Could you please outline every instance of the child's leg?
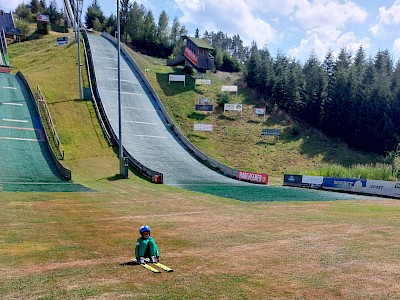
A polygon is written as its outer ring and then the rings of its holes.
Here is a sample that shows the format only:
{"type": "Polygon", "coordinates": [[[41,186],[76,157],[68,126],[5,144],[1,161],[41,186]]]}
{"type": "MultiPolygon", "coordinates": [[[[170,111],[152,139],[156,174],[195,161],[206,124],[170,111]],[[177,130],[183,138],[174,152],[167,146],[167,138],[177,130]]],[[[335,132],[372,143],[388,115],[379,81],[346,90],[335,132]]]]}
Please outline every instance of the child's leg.
{"type": "Polygon", "coordinates": [[[147,249],[149,248],[148,244],[148,240],[143,240],[140,245],[138,251],[139,258],[140,257],[145,257],[146,253],[146,252],[150,251],[147,249]]]}

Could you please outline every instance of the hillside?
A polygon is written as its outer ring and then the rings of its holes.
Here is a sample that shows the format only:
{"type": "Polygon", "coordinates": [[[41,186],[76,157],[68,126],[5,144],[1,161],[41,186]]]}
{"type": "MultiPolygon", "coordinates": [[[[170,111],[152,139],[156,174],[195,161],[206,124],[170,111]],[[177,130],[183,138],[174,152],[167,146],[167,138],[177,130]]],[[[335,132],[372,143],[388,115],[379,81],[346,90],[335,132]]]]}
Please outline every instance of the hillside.
{"type": "MultiPolygon", "coordinates": [[[[388,199],[374,199],[339,201],[310,200],[301,196],[290,202],[245,202],[188,191],[164,185],[154,185],[135,176],[122,180],[116,180],[118,161],[113,149],[107,145],[98,124],[91,102],[78,100],[76,57],[76,44],[65,47],[55,47],[55,34],[37,40],[9,46],[13,72],[22,71],[28,79],[32,87],[39,83],[44,92],[66,152],[65,164],[72,169],[74,180],[96,190],[89,193],[58,193],[38,192],[26,193],[0,192],[0,228],[0,270],[2,275],[0,299],[188,299],[231,300],[298,299],[396,299],[400,297],[398,280],[400,257],[398,242],[400,235],[400,201],[388,199]],[[144,224],[149,225],[160,249],[162,262],[175,270],[171,273],[154,274],[131,263],[139,227],[144,224]]],[[[187,113],[182,115],[182,124],[193,122],[187,113]]],[[[255,123],[254,126],[277,126],[282,123],[271,121],[271,125],[255,123]]],[[[318,134],[310,132],[310,140],[317,140],[318,134]]],[[[284,140],[263,146],[273,148],[284,140]]],[[[292,194],[299,189],[281,188],[292,194]]],[[[214,147],[221,147],[217,139],[214,147]]],[[[302,167],[293,160],[293,165],[302,167]]],[[[182,91],[187,96],[191,93],[182,91]]]]}
{"type": "Polygon", "coordinates": [[[183,69],[179,67],[174,68],[166,66],[166,61],[147,56],[131,51],[131,53],[143,71],[147,69],[146,76],[163,102],[175,123],[196,146],[210,156],[234,168],[257,172],[271,174],[273,182],[280,183],[283,173],[298,173],[318,175],[318,167],[325,164],[332,165],[337,164],[350,167],[360,164],[376,164],[384,161],[383,157],[373,154],[354,151],[339,141],[330,139],[306,124],[294,120],[283,112],[273,107],[267,107],[267,114],[265,118],[254,114],[253,109],[257,107],[265,107],[265,103],[255,95],[254,91],[247,88],[243,82],[243,74],[215,73],[207,73],[206,78],[212,80],[212,87],[196,85],[194,76],[186,76],[186,86],[178,82],[168,82],[168,73],[184,74],[183,69]],[[230,103],[242,103],[244,108],[243,112],[223,112],[223,107],[218,107],[217,102],[221,92],[221,85],[237,85],[239,90],[237,98],[233,92],[230,96],[230,103]],[[199,97],[211,98],[216,109],[211,113],[195,112],[195,104],[199,97]],[[272,128],[279,129],[282,133],[279,139],[271,137],[260,137],[263,128],[272,128]],[[193,131],[194,123],[214,124],[214,132],[193,131]]]}
{"type": "MultiPolygon", "coordinates": [[[[331,140],[306,125],[293,120],[283,112],[269,106],[265,117],[254,115],[253,107],[264,107],[265,103],[256,96],[254,92],[246,87],[242,79],[242,74],[209,73],[205,76],[212,80],[212,86],[195,86],[194,76],[186,76],[186,86],[177,82],[168,83],[168,73],[182,73],[182,67],[173,68],[166,66],[166,61],[143,55],[129,50],[143,71],[147,69],[146,76],[163,102],[177,126],[181,129],[193,144],[210,156],[227,165],[237,169],[270,174],[270,183],[281,184],[284,173],[298,173],[314,175],[322,175],[319,168],[337,164],[350,167],[359,164],[376,164],[384,161],[382,156],[354,151],[339,141],[331,140]],[[244,103],[244,112],[223,112],[223,108],[216,106],[222,85],[239,85],[238,97],[233,93],[229,96],[231,103],[244,103]],[[195,103],[200,96],[211,98],[215,107],[214,113],[195,112],[195,103]],[[274,128],[282,131],[279,139],[271,137],[260,137],[262,128],[274,128]],[[193,131],[194,123],[214,124],[214,132],[193,131]]],[[[75,160],[86,157],[90,152],[86,139],[89,135],[87,130],[80,130],[84,124],[93,124],[89,131],[94,130],[102,149],[109,155],[113,154],[104,140],[102,133],[97,121],[92,104],[88,102],[75,101],[78,97],[77,67],[67,63],[63,58],[72,58],[76,53],[76,46],[72,45],[61,47],[55,45],[55,37],[61,35],[53,32],[51,35],[37,40],[30,41],[30,53],[25,53],[25,43],[10,45],[10,53],[14,70],[21,70],[34,89],[39,84],[42,88],[52,114],[62,142],[66,150],[66,163],[71,166],[75,160]],[[47,71],[51,68],[58,74],[57,85],[54,85],[53,74],[47,71]],[[72,140],[68,133],[70,129],[76,132],[80,138],[72,140]],[[84,117],[78,111],[84,105],[87,111],[84,117]],[[63,114],[64,110],[77,112],[71,114],[63,114]]],[[[86,77],[84,75],[84,86],[88,86],[86,77]]],[[[95,155],[104,156],[96,150],[95,155]]],[[[82,50],[82,61],[84,61],[84,55],[82,50]]]]}

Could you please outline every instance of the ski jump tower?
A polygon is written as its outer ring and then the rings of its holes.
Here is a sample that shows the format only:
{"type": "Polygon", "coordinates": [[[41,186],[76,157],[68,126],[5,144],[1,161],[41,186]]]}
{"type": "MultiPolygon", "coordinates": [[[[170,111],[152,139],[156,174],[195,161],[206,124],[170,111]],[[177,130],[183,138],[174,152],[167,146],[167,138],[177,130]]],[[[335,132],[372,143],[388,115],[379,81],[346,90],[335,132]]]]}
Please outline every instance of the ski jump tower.
{"type": "Polygon", "coordinates": [[[0,10],[0,72],[4,72],[9,73],[10,71],[10,63],[7,48],[7,38],[13,38],[21,35],[21,30],[16,28],[15,29],[14,20],[11,12],[6,14],[3,10],[0,10]]]}

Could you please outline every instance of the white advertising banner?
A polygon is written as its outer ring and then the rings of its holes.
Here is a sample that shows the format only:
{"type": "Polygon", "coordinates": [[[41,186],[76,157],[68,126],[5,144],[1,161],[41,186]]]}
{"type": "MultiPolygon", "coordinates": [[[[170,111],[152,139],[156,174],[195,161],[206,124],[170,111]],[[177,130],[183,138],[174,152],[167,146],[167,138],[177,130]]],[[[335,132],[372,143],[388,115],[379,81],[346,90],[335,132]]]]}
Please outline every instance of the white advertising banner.
{"type": "Polygon", "coordinates": [[[370,194],[384,195],[387,196],[400,197],[400,182],[383,181],[375,180],[367,180],[366,186],[367,187],[363,188],[363,192],[370,194]]]}
{"type": "Polygon", "coordinates": [[[195,84],[198,85],[211,85],[212,83],[213,82],[209,79],[195,79],[195,84]]]}
{"type": "Polygon", "coordinates": [[[185,75],[179,75],[169,74],[169,82],[173,81],[176,82],[184,82],[184,86],[185,84],[185,75]]]}
{"type": "Polygon", "coordinates": [[[222,86],[221,88],[221,92],[222,91],[237,92],[238,90],[238,86],[222,86]]]}
{"type": "Polygon", "coordinates": [[[264,108],[254,108],[254,113],[258,115],[265,115],[266,109],[264,108]]]}
{"type": "Polygon", "coordinates": [[[194,124],[194,130],[197,131],[213,131],[213,125],[211,124],[194,124]]]}
{"type": "Polygon", "coordinates": [[[240,111],[240,113],[243,109],[243,105],[241,104],[231,104],[225,103],[224,106],[224,111],[240,111]]]}
{"type": "Polygon", "coordinates": [[[323,181],[323,176],[311,176],[303,175],[302,178],[302,183],[307,184],[313,184],[322,185],[323,181]]]}

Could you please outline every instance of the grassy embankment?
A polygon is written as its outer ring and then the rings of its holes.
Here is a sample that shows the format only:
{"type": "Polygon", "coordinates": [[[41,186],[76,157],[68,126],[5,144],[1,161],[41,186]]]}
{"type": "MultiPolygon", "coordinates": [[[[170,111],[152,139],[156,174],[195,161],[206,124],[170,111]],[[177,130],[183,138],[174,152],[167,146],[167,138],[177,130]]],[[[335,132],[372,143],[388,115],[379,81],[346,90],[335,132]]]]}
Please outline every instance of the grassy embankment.
{"type": "Polygon", "coordinates": [[[0,298],[5,299],[395,299],[399,298],[399,279],[400,253],[397,246],[400,235],[400,202],[391,200],[319,202],[249,203],[195,193],[160,185],[154,185],[133,176],[125,180],[114,180],[118,162],[113,151],[104,141],[90,103],[77,100],[76,61],[76,45],[65,47],[54,47],[54,35],[38,41],[10,46],[11,59],[16,71],[21,70],[32,85],[40,84],[50,105],[51,111],[66,152],[66,164],[72,169],[75,180],[96,189],[95,193],[0,193],[1,210],[0,215],[0,269],[1,275],[0,298]],[[120,265],[131,258],[138,227],[143,224],[150,224],[161,251],[163,262],[173,267],[175,272],[155,275],[139,267],[120,265]]]}

